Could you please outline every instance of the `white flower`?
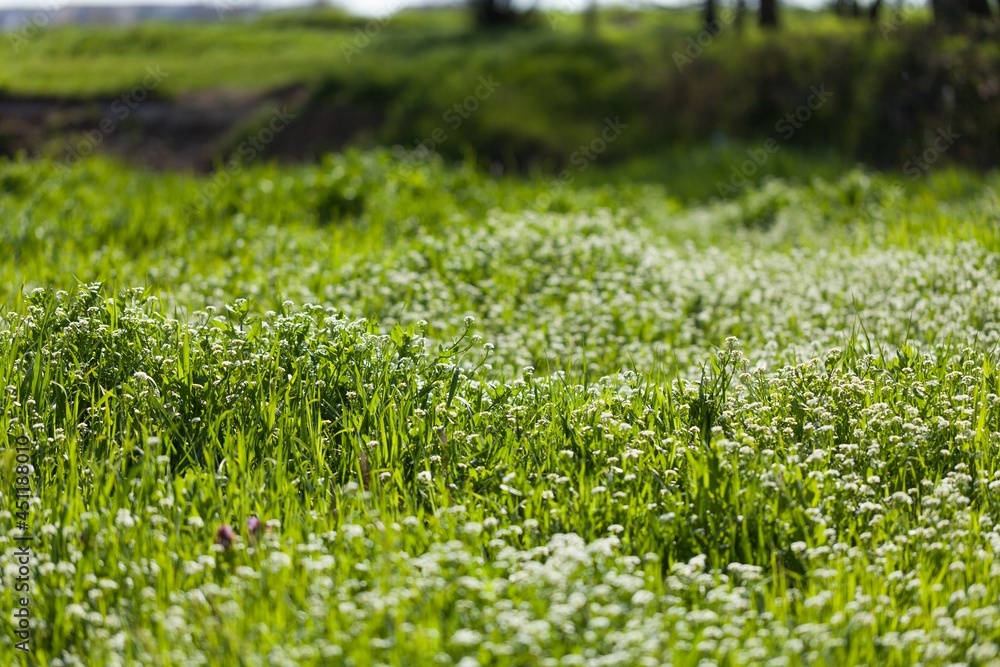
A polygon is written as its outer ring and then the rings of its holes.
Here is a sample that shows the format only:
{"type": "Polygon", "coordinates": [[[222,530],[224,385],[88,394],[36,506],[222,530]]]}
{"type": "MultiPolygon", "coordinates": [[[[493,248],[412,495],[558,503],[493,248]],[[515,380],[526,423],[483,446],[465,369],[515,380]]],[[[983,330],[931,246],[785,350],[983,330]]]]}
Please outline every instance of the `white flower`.
{"type": "Polygon", "coordinates": [[[275,572],[290,567],[292,563],[292,559],[290,555],[281,551],[272,551],[269,556],[268,561],[270,571],[275,572]]]}
{"type": "Polygon", "coordinates": [[[463,647],[467,647],[478,646],[482,640],[482,635],[474,630],[468,629],[460,629],[453,634],[451,638],[451,643],[456,646],[463,647]]]}
{"type": "Polygon", "coordinates": [[[654,601],[656,598],[655,594],[650,591],[644,589],[640,589],[634,593],[631,599],[631,604],[636,607],[642,607],[654,601]]]}
{"type": "Polygon", "coordinates": [[[136,522],[130,511],[127,509],[119,509],[116,514],[115,525],[126,528],[131,528],[135,526],[136,522]]]}
{"type": "Polygon", "coordinates": [[[86,610],[81,604],[74,603],[67,606],[64,613],[67,618],[71,621],[74,619],[85,618],[88,612],[86,610]]]}

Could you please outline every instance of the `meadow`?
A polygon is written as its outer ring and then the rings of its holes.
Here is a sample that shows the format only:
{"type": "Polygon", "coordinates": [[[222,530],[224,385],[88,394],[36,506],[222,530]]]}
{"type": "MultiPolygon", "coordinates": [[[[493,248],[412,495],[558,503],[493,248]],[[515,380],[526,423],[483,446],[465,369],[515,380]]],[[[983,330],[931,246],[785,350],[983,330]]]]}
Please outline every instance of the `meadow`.
{"type": "Polygon", "coordinates": [[[493,179],[473,167],[356,150],[297,167],[261,163],[220,184],[206,177],[152,173],[92,159],[68,168],[42,159],[0,161],[0,542],[4,558],[0,605],[15,624],[0,634],[0,663],[30,665],[1000,665],[1000,230],[999,177],[943,168],[917,180],[855,168],[824,178],[763,179],[724,201],[703,196],[719,167],[671,184],[493,179]],[[15,609],[30,614],[30,652],[17,649],[15,609]],[[27,576],[16,558],[28,544],[27,576]]]}
{"type": "MultiPolygon", "coordinates": [[[[440,130],[448,137],[433,148],[453,162],[477,155],[485,169],[499,162],[507,173],[557,172],[613,118],[629,127],[599,155],[602,164],[622,164],[643,156],[655,163],[663,153],[778,139],[784,148],[805,151],[817,162],[857,162],[897,171],[925,152],[941,130],[956,133],[945,160],[982,170],[994,167],[1000,154],[1000,53],[995,26],[961,35],[943,35],[931,28],[927,9],[910,7],[901,14],[887,7],[879,24],[785,7],[781,31],[768,34],[749,20],[740,28],[731,13],[714,36],[702,29],[699,10],[602,10],[595,34],[584,31],[580,17],[567,12],[539,17],[521,30],[475,31],[466,10],[405,11],[378,19],[357,19],[328,10],[277,13],[213,24],[147,23],[129,27],[57,26],[7,37],[14,41],[0,61],[0,101],[18,117],[0,121],[0,152],[51,155],[110,121],[105,145],[144,137],[159,145],[200,138],[210,154],[192,166],[205,170],[236,152],[236,145],[285,106],[298,117],[291,131],[279,134],[264,152],[267,156],[313,160],[346,147],[415,146],[440,130]],[[780,122],[808,101],[813,88],[824,90],[823,101],[794,132],[780,122]],[[480,88],[480,77],[497,82],[472,113],[448,113],[480,88]],[[221,130],[207,120],[229,108],[233,119],[221,130]],[[184,130],[163,121],[172,116],[193,125],[184,130]],[[258,113],[231,111],[247,103],[258,113]]],[[[150,150],[132,145],[116,154],[135,159],[150,150]]]]}

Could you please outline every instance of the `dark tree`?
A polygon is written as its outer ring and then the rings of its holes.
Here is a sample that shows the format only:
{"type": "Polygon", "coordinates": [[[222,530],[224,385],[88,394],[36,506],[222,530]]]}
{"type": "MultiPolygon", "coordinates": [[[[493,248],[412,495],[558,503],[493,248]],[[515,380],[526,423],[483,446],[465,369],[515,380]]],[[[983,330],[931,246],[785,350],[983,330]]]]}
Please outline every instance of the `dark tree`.
{"type": "Polygon", "coordinates": [[[961,22],[960,7],[959,3],[955,0],[931,0],[932,10],[935,24],[950,27],[955,27],[961,22]]]}
{"type": "Polygon", "coordinates": [[[989,18],[992,14],[988,0],[963,0],[964,10],[966,14],[980,18],[989,18]]]}
{"type": "Polygon", "coordinates": [[[875,0],[875,2],[869,7],[868,11],[868,15],[871,22],[877,24],[878,22],[882,4],[882,0],[875,0]]]}
{"type": "Polygon", "coordinates": [[[759,17],[759,23],[762,28],[776,28],[778,25],[777,0],[760,0],[759,17]]]}
{"type": "Polygon", "coordinates": [[[516,17],[516,13],[509,0],[473,0],[473,6],[477,16],[477,21],[484,26],[494,26],[512,23],[516,17]]]}
{"type": "Polygon", "coordinates": [[[962,27],[968,20],[988,18],[992,15],[988,0],[931,0],[935,24],[950,29],[956,29],[962,27]]]}
{"type": "Polygon", "coordinates": [[[717,16],[716,15],[716,0],[706,0],[705,7],[704,23],[706,28],[712,30],[715,24],[717,16]]]}

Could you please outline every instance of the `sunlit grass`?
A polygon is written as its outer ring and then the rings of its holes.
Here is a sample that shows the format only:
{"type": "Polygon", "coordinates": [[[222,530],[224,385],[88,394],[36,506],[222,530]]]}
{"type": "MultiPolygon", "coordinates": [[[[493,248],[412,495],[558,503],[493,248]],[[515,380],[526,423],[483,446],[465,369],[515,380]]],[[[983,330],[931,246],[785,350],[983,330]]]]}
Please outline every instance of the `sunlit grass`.
{"type": "Polygon", "coordinates": [[[146,173],[95,160],[66,171],[48,162],[10,161],[0,164],[0,440],[0,533],[5,569],[0,606],[14,610],[15,436],[31,438],[30,503],[32,654],[17,651],[11,630],[0,634],[2,664],[409,665],[992,664],[1000,653],[1000,501],[999,292],[996,179],[946,171],[916,183],[854,169],[829,179],[765,180],[728,201],[701,203],[695,178],[642,185],[573,185],[554,192],[544,180],[491,179],[470,168],[404,163],[378,152],[332,156],[312,167],[250,167],[198,206],[209,178],[146,173]]]}

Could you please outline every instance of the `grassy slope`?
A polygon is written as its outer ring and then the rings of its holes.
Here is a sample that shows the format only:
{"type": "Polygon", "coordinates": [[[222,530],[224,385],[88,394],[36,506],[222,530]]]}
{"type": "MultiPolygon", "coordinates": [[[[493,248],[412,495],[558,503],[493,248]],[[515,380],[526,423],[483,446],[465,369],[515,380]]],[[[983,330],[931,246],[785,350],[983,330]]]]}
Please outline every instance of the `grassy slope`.
{"type": "MultiPolygon", "coordinates": [[[[191,210],[208,181],[144,174],[93,161],[67,172],[44,162],[0,165],[0,230],[14,256],[0,266],[0,438],[26,433],[40,504],[32,508],[35,660],[41,664],[331,664],[540,664],[761,664],[990,664],[1000,639],[998,559],[1000,413],[997,182],[946,171],[900,191],[888,177],[851,172],[831,182],[768,183],[726,203],[687,209],[657,186],[575,187],[551,195],[540,182],[489,181],[475,171],[399,163],[384,154],[355,154],[292,170],[258,165],[191,210]],[[228,547],[214,543],[223,523],[240,533],[228,547]],[[252,514],[268,522],[257,535],[245,524],[252,514]]],[[[4,508],[11,512],[14,461],[8,448],[0,472],[4,508]]],[[[0,542],[10,554],[15,516],[0,512],[0,542]]],[[[3,633],[0,659],[28,664],[3,633]]],[[[4,586],[0,602],[12,610],[12,591],[4,586]]]]}
{"type": "MultiPolygon", "coordinates": [[[[341,48],[355,42],[356,30],[365,28],[368,22],[333,12],[293,12],[271,15],[247,23],[236,21],[219,24],[146,24],[128,28],[68,27],[45,30],[6,54],[0,65],[0,89],[16,94],[93,95],[122,93],[141,81],[147,66],[159,66],[171,74],[158,92],[169,95],[217,87],[262,91],[297,83],[312,83],[331,77],[342,78],[352,73],[388,72],[394,78],[406,78],[412,69],[422,69],[455,49],[490,52],[492,44],[508,51],[512,44],[470,31],[468,17],[462,12],[444,10],[429,12],[402,12],[381,23],[377,34],[349,64],[341,48]],[[401,58],[418,54],[418,63],[401,58]]],[[[626,13],[610,11],[602,23],[602,37],[619,44],[632,43],[648,50],[656,48],[665,41],[680,45],[697,31],[697,15],[689,12],[626,13]]],[[[543,18],[515,49],[548,42],[554,35],[567,38],[580,32],[579,20],[556,15],[554,24],[543,18]]],[[[796,12],[790,14],[789,31],[851,32],[851,28],[827,16],[796,12]]]]}
{"type": "Polygon", "coordinates": [[[751,25],[740,35],[731,25],[690,62],[674,62],[698,34],[697,15],[691,12],[606,13],[598,41],[581,33],[579,21],[568,17],[553,30],[543,18],[533,29],[495,33],[473,31],[461,12],[405,13],[392,18],[349,62],[342,49],[353,42],[361,27],[342,17],[306,14],[219,25],[148,25],[125,29],[66,28],[44,32],[0,64],[0,88],[15,93],[120,95],[141,82],[148,66],[170,73],[154,93],[166,96],[220,89],[260,92],[291,84],[306,84],[314,94],[304,110],[319,149],[341,146],[346,139],[364,146],[402,144],[410,148],[441,130],[447,136],[435,149],[453,160],[475,153],[485,165],[501,160],[508,169],[555,168],[568,164],[600,134],[607,120],[618,118],[629,127],[597,157],[604,163],[686,147],[777,139],[783,149],[824,150],[897,170],[925,150],[928,137],[949,126],[961,137],[945,151],[944,160],[983,167],[996,165],[996,44],[987,36],[941,40],[924,28],[920,17],[907,15],[907,27],[884,34],[864,22],[842,21],[825,14],[790,12],[782,32],[764,35],[751,25]],[[814,87],[831,93],[805,124],[789,136],[777,124],[807,101],[814,87]],[[459,123],[447,111],[476,92],[480,76],[493,78],[502,85],[459,123]],[[955,104],[944,102],[940,91],[951,86],[955,104]]]}

